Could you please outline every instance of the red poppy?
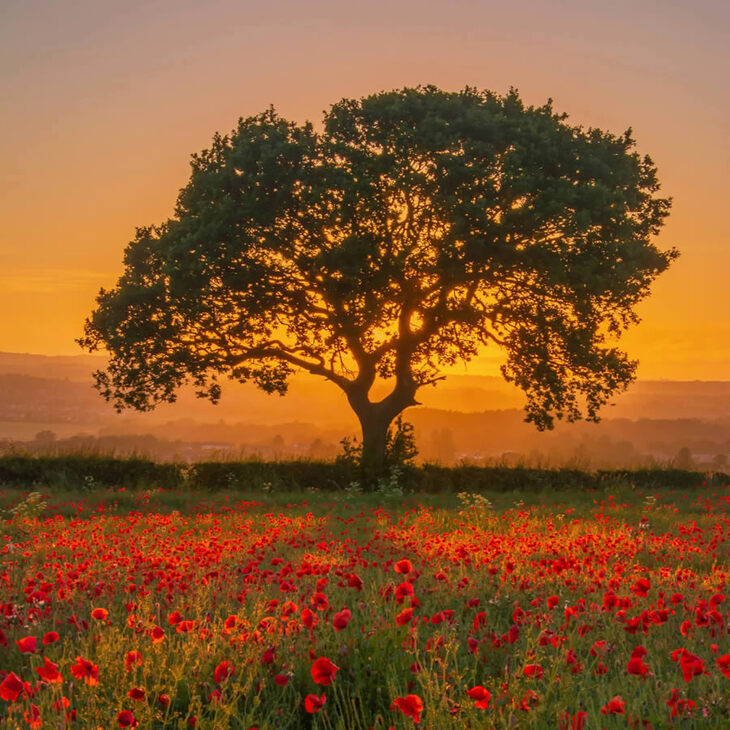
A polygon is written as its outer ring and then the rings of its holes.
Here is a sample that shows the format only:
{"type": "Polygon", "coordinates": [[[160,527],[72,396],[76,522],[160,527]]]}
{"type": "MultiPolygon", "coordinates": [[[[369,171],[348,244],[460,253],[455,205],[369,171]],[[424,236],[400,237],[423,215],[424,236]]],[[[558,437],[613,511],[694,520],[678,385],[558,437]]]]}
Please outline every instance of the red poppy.
{"type": "Polygon", "coordinates": [[[407,574],[412,573],[413,569],[411,561],[407,559],[401,559],[395,563],[394,568],[395,572],[401,574],[407,574]]]}
{"type": "Polygon", "coordinates": [[[525,677],[538,679],[542,678],[543,674],[543,670],[541,665],[535,664],[527,664],[523,670],[523,674],[525,677]]]}
{"type": "Polygon", "coordinates": [[[132,712],[128,710],[124,710],[118,713],[117,718],[118,724],[120,728],[137,727],[138,724],[132,712]]]}
{"type": "Polygon", "coordinates": [[[311,668],[311,673],[315,683],[325,686],[330,685],[334,678],[339,668],[328,659],[329,658],[321,657],[315,660],[311,668]]]}
{"type": "Polygon", "coordinates": [[[412,584],[406,582],[401,584],[396,588],[395,595],[396,599],[398,603],[402,603],[405,598],[408,597],[413,596],[414,590],[412,584]]]}
{"type": "Polygon", "coordinates": [[[724,676],[728,679],[730,679],[730,654],[726,654],[716,659],[716,664],[724,676]]]}
{"type": "Polygon", "coordinates": [[[133,688],[129,690],[128,695],[131,699],[138,701],[142,701],[146,698],[146,693],[145,689],[141,688],[133,688]]]}
{"type": "Polygon", "coordinates": [[[21,653],[36,653],[37,641],[36,637],[32,636],[28,636],[20,639],[16,643],[21,653]]]}
{"type": "Polygon", "coordinates": [[[136,651],[129,651],[125,656],[125,667],[127,672],[131,671],[135,666],[141,666],[143,660],[141,652],[136,651]]]}
{"type": "Polygon", "coordinates": [[[572,717],[565,711],[560,719],[559,726],[560,730],[585,730],[588,714],[584,711],[578,711],[572,717]]]}
{"type": "Polygon", "coordinates": [[[62,676],[58,670],[58,665],[52,662],[46,657],[44,657],[44,666],[35,668],[35,670],[40,677],[45,681],[52,684],[62,683],[63,679],[62,676]]]}
{"type": "Polygon", "coordinates": [[[276,684],[283,687],[287,685],[290,680],[289,675],[281,674],[276,674],[273,679],[276,684]]]}
{"type": "Polygon", "coordinates": [[[625,703],[621,696],[615,696],[605,705],[601,709],[601,713],[605,715],[612,714],[625,714],[625,703]]]}
{"type": "Polygon", "coordinates": [[[395,618],[396,625],[402,626],[408,624],[412,619],[414,609],[411,607],[409,607],[400,612],[395,618]]]}
{"type": "Polygon", "coordinates": [[[325,704],[326,698],[324,693],[319,696],[312,694],[310,694],[305,697],[304,704],[306,712],[312,714],[318,712],[325,704]]]}
{"type": "Polygon", "coordinates": [[[77,655],[76,659],[76,663],[69,668],[73,676],[77,679],[83,679],[86,684],[90,686],[97,685],[99,672],[98,666],[89,661],[77,655]]]}
{"type": "Polygon", "coordinates": [[[474,706],[480,709],[486,709],[488,708],[491,695],[489,691],[481,685],[478,685],[466,691],[469,697],[475,701],[474,706]]]}
{"type": "Polygon", "coordinates": [[[40,710],[35,704],[31,704],[30,709],[24,712],[24,718],[29,725],[32,730],[37,730],[42,727],[41,716],[40,710]]]}
{"type": "Polygon", "coordinates": [[[412,718],[415,724],[420,722],[420,716],[423,710],[423,703],[420,697],[414,694],[410,694],[403,697],[397,697],[394,701],[391,706],[396,708],[405,715],[412,718]]]}
{"type": "Polygon", "coordinates": [[[351,612],[346,608],[341,611],[335,614],[333,618],[333,626],[336,631],[340,631],[345,629],[351,619],[351,612]]]}
{"type": "Polygon", "coordinates": [[[644,678],[648,671],[649,667],[640,656],[632,656],[627,664],[627,673],[640,676],[644,678]]]}
{"type": "Polygon", "coordinates": [[[42,642],[44,645],[48,645],[57,642],[60,638],[59,634],[55,631],[49,631],[43,636],[42,642]]]}
{"type": "Polygon", "coordinates": [[[96,608],[91,611],[91,617],[97,620],[106,620],[108,617],[108,610],[103,608],[96,608]]]}
{"type": "Polygon", "coordinates": [[[170,703],[170,698],[169,696],[164,694],[160,694],[157,699],[158,705],[159,703],[162,707],[167,708],[170,703]]]}
{"type": "Polygon", "coordinates": [[[10,672],[3,680],[0,684],[0,698],[10,702],[15,702],[23,691],[27,691],[31,686],[23,682],[14,672],[10,672]]]}
{"type": "Polygon", "coordinates": [[[155,626],[149,631],[149,635],[153,644],[159,643],[163,641],[165,637],[164,630],[159,626],[155,626]]]}
{"type": "Polygon", "coordinates": [[[214,679],[216,683],[221,684],[226,679],[235,673],[235,668],[232,662],[228,661],[222,661],[216,668],[214,672],[214,679]]]}

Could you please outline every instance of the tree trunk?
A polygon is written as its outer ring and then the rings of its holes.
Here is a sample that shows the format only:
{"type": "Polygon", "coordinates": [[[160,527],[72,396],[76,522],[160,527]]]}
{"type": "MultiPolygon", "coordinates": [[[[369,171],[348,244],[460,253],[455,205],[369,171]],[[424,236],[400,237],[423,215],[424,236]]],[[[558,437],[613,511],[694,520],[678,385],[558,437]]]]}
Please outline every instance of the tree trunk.
{"type": "Polygon", "coordinates": [[[392,393],[381,401],[373,403],[369,399],[366,391],[354,390],[348,392],[348,399],[360,422],[362,435],[361,482],[364,489],[368,491],[375,489],[379,480],[387,476],[388,469],[387,452],[387,442],[388,430],[393,420],[407,407],[417,404],[414,398],[415,388],[404,389],[396,387],[392,393]]]}
{"type": "Polygon", "coordinates": [[[386,476],[388,467],[386,450],[388,429],[392,419],[371,410],[360,419],[362,434],[362,455],[360,467],[363,486],[369,492],[377,485],[378,480],[386,476]]]}

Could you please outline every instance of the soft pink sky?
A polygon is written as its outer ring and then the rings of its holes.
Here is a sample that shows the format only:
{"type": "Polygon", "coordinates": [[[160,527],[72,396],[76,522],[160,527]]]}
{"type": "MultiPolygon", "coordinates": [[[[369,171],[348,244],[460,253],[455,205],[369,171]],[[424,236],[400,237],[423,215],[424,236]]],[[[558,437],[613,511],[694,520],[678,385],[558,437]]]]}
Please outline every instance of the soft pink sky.
{"type": "MultiPolygon", "coordinates": [[[[490,2],[404,0],[353,2],[95,1],[24,2],[5,2],[0,32],[0,98],[3,133],[0,137],[0,350],[68,354],[79,352],[74,340],[100,286],[112,285],[120,271],[122,251],[137,226],[164,221],[188,175],[188,155],[207,146],[214,132],[231,130],[239,116],[254,115],[272,103],[283,116],[318,123],[322,110],[340,98],[422,83],[456,91],[467,84],[503,93],[514,84],[528,102],[539,104],[549,97],[576,122],[620,132],[632,125],[640,152],[651,154],[658,166],[664,192],[675,197],[674,211],[659,241],[665,247],[676,245],[684,255],[658,282],[650,299],[640,307],[645,321],[625,338],[626,349],[641,360],[640,378],[730,379],[730,322],[726,288],[730,272],[730,237],[726,220],[729,163],[730,103],[730,3],[712,0],[671,4],[661,0],[490,2]]],[[[470,371],[492,372],[494,359],[485,355],[470,371]]]]}

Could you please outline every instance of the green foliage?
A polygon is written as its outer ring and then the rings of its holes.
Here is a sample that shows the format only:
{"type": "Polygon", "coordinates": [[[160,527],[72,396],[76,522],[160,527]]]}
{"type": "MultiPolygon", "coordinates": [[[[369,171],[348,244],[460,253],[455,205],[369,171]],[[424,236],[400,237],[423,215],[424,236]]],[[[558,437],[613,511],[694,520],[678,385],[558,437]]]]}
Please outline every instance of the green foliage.
{"type": "Polygon", "coordinates": [[[104,346],[110,357],[107,370],[96,374],[97,388],[117,407],[144,409],[175,399],[178,386],[192,381],[200,395],[218,401],[223,375],[241,382],[250,380],[269,393],[285,393],[290,374],[299,369],[328,379],[344,391],[363,428],[363,460],[383,473],[385,435],[392,420],[416,401],[418,388],[439,381],[442,368],[473,358],[482,347],[496,344],[506,349],[505,377],[526,391],[528,420],[540,428],[551,427],[555,418],[597,420],[599,408],[633,379],[636,364],[615,347],[615,339],[638,318],[633,309],[678,253],[660,250],[652,243],[670,209],[670,200],[658,196],[659,185],[653,161],[636,153],[630,131],[620,135],[572,125],[550,105],[527,107],[514,90],[503,96],[470,88],[452,94],[429,85],[339,101],[325,114],[322,132],[281,119],[273,109],[240,121],[230,135],[215,135],[211,147],[192,157],[190,181],[180,193],[173,217],[161,225],[139,229],[125,252],[125,270],[114,289],[101,291],[79,344],[90,352],[104,346]],[[393,378],[393,390],[378,402],[369,399],[377,378],[393,378]]]}

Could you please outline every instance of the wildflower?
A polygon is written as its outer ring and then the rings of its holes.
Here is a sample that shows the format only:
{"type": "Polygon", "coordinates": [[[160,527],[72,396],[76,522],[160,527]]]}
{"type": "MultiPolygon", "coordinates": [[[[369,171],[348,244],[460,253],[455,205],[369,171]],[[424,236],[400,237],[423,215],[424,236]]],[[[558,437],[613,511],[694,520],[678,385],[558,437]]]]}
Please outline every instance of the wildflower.
{"type": "Polygon", "coordinates": [[[138,724],[132,712],[128,710],[124,710],[119,712],[117,716],[117,721],[120,728],[137,727],[138,724]]]}
{"type": "Polygon", "coordinates": [[[523,670],[523,674],[525,677],[538,679],[542,678],[543,674],[543,670],[541,665],[535,664],[527,664],[523,670]]]}
{"type": "Polygon", "coordinates": [[[62,676],[58,670],[58,665],[52,662],[46,657],[44,657],[44,666],[35,668],[35,670],[42,680],[52,684],[62,683],[63,679],[62,676]]]}
{"type": "Polygon", "coordinates": [[[108,610],[103,608],[96,608],[91,611],[91,617],[97,620],[106,620],[108,616],[108,610]]]}
{"type": "Polygon", "coordinates": [[[489,691],[481,685],[477,685],[467,691],[468,696],[475,701],[474,706],[480,709],[486,709],[488,708],[491,695],[489,691]]]}
{"type": "Polygon", "coordinates": [[[135,650],[128,652],[125,656],[125,668],[128,673],[136,666],[141,666],[143,659],[141,653],[135,650]]]}
{"type": "Polygon", "coordinates": [[[394,571],[397,573],[406,575],[412,572],[413,570],[412,564],[410,560],[406,559],[401,559],[395,563],[394,567],[394,571]]]}
{"type": "Polygon", "coordinates": [[[335,614],[333,618],[333,626],[336,631],[340,631],[345,629],[351,619],[351,612],[346,608],[341,611],[335,614]]]}
{"type": "Polygon", "coordinates": [[[37,642],[36,637],[32,636],[28,636],[16,641],[16,643],[21,653],[35,653],[36,651],[37,642]]]}
{"type": "Polygon", "coordinates": [[[311,668],[311,673],[315,683],[325,686],[328,686],[333,680],[339,668],[328,659],[324,657],[321,657],[315,660],[311,668]]]}
{"type": "Polygon", "coordinates": [[[42,642],[44,645],[48,645],[57,642],[60,638],[59,634],[55,631],[49,631],[43,636],[42,642]]]}
{"type": "Polygon", "coordinates": [[[128,695],[131,699],[138,701],[142,701],[146,698],[146,693],[145,689],[141,688],[133,688],[129,690],[128,695]]]}
{"type": "Polygon", "coordinates": [[[395,706],[400,712],[409,717],[411,717],[417,725],[420,721],[420,716],[423,710],[423,703],[420,697],[414,694],[409,694],[404,697],[397,697],[392,704],[391,707],[395,706]]]}
{"type": "Polygon", "coordinates": [[[69,668],[73,676],[77,679],[83,679],[86,684],[90,686],[94,686],[98,684],[98,679],[99,671],[98,666],[89,661],[77,655],[76,659],[76,663],[69,668]]]}
{"type": "Polygon", "coordinates": [[[35,704],[31,704],[30,709],[24,712],[24,718],[28,723],[31,730],[36,730],[42,727],[41,720],[41,714],[39,708],[35,704]]]}
{"type": "Polygon", "coordinates": [[[221,684],[226,679],[235,673],[235,668],[231,661],[222,661],[216,668],[214,672],[214,679],[216,683],[221,684]]]}
{"type": "Polygon", "coordinates": [[[621,696],[615,696],[605,705],[601,709],[601,713],[605,715],[612,714],[625,714],[625,703],[621,696]]]}
{"type": "Polygon", "coordinates": [[[22,692],[27,690],[30,686],[19,678],[14,672],[9,672],[0,684],[0,698],[10,702],[16,701],[22,692]]]}
{"type": "Polygon", "coordinates": [[[305,697],[304,704],[306,712],[312,714],[317,712],[322,709],[326,701],[325,693],[324,693],[319,696],[312,694],[310,694],[305,697]]]}

